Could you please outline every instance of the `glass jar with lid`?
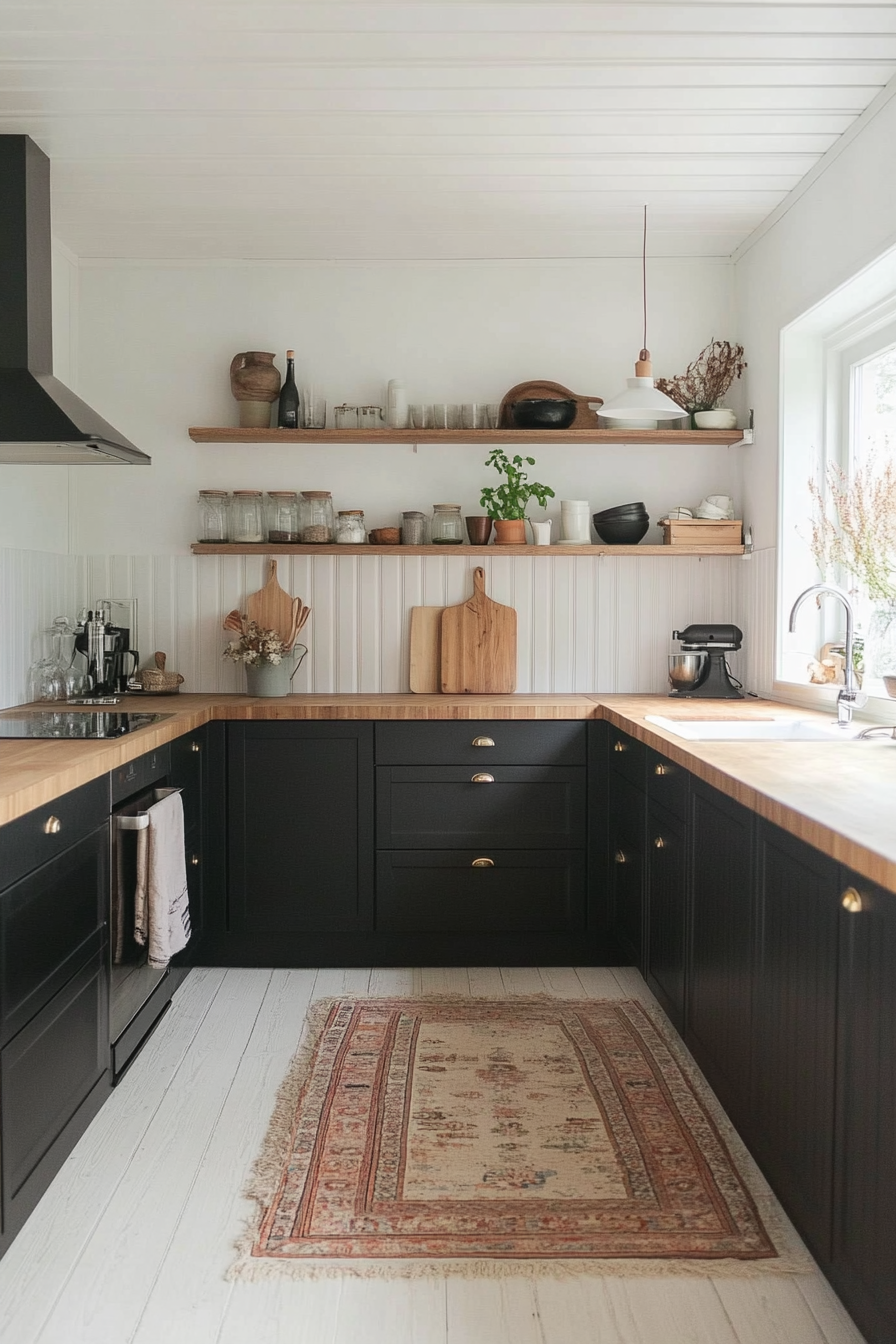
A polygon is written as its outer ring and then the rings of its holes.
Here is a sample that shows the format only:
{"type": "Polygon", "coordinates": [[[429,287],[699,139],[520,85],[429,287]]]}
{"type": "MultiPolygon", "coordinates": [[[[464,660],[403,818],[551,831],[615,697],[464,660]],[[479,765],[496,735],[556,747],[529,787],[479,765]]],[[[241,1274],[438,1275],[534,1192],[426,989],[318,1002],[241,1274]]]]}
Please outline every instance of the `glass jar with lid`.
{"type": "Polygon", "coordinates": [[[409,546],[423,545],[425,540],[425,517],[422,511],[412,510],[402,512],[401,537],[401,544],[409,546]]]}
{"type": "Polygon", "coordinates": [[[325,544],[332,543],[334,539],[335,521],[331,491],[302,491],[301,522],[301,541],[305,544],[325,544]]]}
{"type": "Polygon", "coordinates": [[[223,490],[200,490],[198,495],[200,522],[200,530],[199,541],[206,543],[226,543],[229,539],[229,525],[230,497],[228,492],[223,490]]]}
{"type": "Polygon", "coordinates": [[[267,506],[267,533],[269,542],[277,544],[298,543],[301,537],[299,517],[299,499],[296,491],[269,491],[266,496],[267,506]]]}
{"type": "Polygon", "coordinates": [[[442,503],[433,505],[433,514],[431,526],[431,538],[432,544],[461,544],[463,540],[463,528],[460,504],[451,504],[442,503]]]}
{"type": "Polygon", "coordinates": [[[233,491],[231,510],[231,540],[236,543],[244,544],[259,543],[265,541],[262,491],[253,490],[233,491]]]}
{"type": "Polygon", "coordinates": [[[341,510],[337,513],[335,528],[335,540],[337,544],[360,545],[367,541],[364,514],[362,510],[341,510]]]}

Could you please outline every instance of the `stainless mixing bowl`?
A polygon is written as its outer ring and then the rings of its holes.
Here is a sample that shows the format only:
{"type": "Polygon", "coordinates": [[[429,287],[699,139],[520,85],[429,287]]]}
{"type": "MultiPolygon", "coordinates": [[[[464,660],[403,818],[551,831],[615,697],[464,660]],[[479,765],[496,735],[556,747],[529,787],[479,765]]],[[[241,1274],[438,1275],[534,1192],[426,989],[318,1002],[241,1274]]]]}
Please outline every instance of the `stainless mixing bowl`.
{"type": "Polygon", "coordinates": [[[683,691],[690,690],[700,681],[704,668],[707,656],[704,652],[676,654],[668,655],[668,676],[670,684],[674,690],[683,691]]]}

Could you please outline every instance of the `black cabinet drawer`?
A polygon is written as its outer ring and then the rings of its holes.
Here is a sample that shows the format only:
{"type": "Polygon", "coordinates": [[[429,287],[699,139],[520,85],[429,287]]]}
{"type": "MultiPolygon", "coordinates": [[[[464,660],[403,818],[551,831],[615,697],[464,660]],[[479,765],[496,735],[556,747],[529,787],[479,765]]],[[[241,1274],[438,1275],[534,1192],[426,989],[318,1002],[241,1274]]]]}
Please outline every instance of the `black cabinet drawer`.
{"type": "Polygon", "coordinates": [[[105,947],[84,964],[68,983],[0,1053],[0,1121],[3,1135],[2,1166],[4,1237],[12,1233],[24,1222],[84,1128],[75,1119],[109,1068],[107,971],[105,947]]]}
{"type": "Polygon", "coordinates": [[[481,721],[376,723],[376,764],[381,765],[470,765],[486,771],[494,764],[584,765],[586,760],[586,723],[579,721],[522,722],[518,721],[485,720],[481,721]]]}
{"type": "Polygon", "coordinates": [[[477,846],[520,849],[585,847],[585,770],[581,767],[529,767],[495,766],[489,771],[458,767],[378,767],[377,772],[377,843],[379,848],[424,849],[477,846]]]}
{"type": "Polygon", "coordinates": [[[688,819],[688,803],[690,775],[687,770],[662,756],[650,748],[647,754],[647,792],[650,803],[657,803],[683,821],[688,819]]]}
{"type": "Polygon", "coordinates": [[[141,759],[143,767],[143,786],[147,787],[164,778],[170,771],[170,744],[166,743],[144,754],[141,759]]]}
{"type": "Polygon", "coordinates": [[[111,771],[109,777],[112,803],[116,804],[131,795],[160,781],[169,773],[171,760],[170,744],[163,745],[129,761],[111,771]]]}
{"type": "Polygon", "coordinates": [[[643,789],[645,780],[647,749],[644,744],[621,730],[609,725],[609,761],[611,772],[624,778],[637,787],[643,789]]]}
{"type": "Polygon", "coordinates": [[[108,822],[57,858],[37,870],[0,895],[0,1042],[10,1039],[62,987],[90,952],[105,939],[108,856],[108,822]]]}
{"type": "Polygon", "coordinates": [[[105,822],[109,814],[109,779],[104,775],[3,826],[0,830],[0,891],[62,853],[105,822]]]}
{"type": "Polygon", "coordinates": [[[391,851],[378,854],[376,909],[376,927],[379,932],[476,932],[489,933],[577,931],[584,928],[585,888],[585,860],[583,851],[556,850],[544,851],[509,850],[489,852],[484,848],[479,850],[391,851]]]}

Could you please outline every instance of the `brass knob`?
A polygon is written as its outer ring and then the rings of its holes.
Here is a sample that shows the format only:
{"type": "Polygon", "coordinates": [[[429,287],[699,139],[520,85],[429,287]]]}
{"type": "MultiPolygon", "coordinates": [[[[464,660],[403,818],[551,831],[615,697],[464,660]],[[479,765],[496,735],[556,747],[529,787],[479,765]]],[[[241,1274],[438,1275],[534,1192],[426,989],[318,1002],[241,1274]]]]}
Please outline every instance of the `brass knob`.
{"type": "Polygon", "coordinates": [[[664,764],[657,764],[654,769],[654,774],[657,776],[666,776],[673,773],[670,767],[664,764]]]}
{"type": "Polygon", "coordinates": [[[624,864],[628,862],[627,857],[622,849],[616,849],[614,857],[616,864],[624,864]]]}
{"type": "Polygon", "coordinates": [[[193,855],[191,858],[191,866],[199,866],[200,860],[199,856],[193,855]]]}
{"type": "Polygon", "coordinates": [[[478,784],[488,784],[495,783],[494,776],[488,773],[477,773],[472,776],[471,782],[478,784]]]}
{"type": "Polygon", "coordinates": [[[626,744],[621,741],[617,740],[614,744],[614,752],[625,752],[627,749],[626,744]]]}
{"type": "Polygon", "coordinates": [[[494,740],[488,736],[478,736],[472,740],[472,746],[478,748],[486,748],[495,746],[494,740]]]}
{"type": "Polygon", "coordinates": [[[197,753],[201,751],[201,745],[197,742],[193,742],[191,745],[191,752],[197,753]]]}
{"type": "Polygon", "coordinates": [[[473,860],[471,866],[483,868],[484,867],[494,867],[495,864],[493,859],[486,857],[481,857],[473,860]]]}
{"type": "Polygon", "coordinates": [[[863,909],[863,902],[861,894],[852,886],[846,888],[841,897],[841,904],[844,909],[850,913],[860,913],[863,909]]]}
{"type": "Polygon", "coordinates": [[[654,840],[653,844],[656,849],[664,849],[666,846],[666,842],[662,836],[657,836],[654,840]]]}
{"type": "Polygon", "coordinates": [[[61,830],[62,826],[61,820],[56,815],[51,815],[45,822],[43,828],[45,834],[50,835],[58,834],[61,830]]]}

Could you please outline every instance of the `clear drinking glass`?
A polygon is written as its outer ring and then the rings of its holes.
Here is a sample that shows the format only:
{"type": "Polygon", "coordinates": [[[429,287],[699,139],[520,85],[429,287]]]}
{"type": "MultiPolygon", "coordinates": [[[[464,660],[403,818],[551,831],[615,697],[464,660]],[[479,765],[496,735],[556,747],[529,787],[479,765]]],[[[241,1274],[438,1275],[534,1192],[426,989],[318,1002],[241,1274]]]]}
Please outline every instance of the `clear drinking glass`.
{"type": "Polygon", "coordinates": [[[485,406],[486,416],[486,421],[488,429],[496,429],[499,427],[500,413],[500,403],[490,403],[485,406]]]}
{"type": "Polygon", "coordinates": [[[353,405],[343,404],[334,408],[335,424],[335,429],[352,430],[358,428],[358,407],[353,405]]]}
{"type": "Polygon", "coordinates": [[[431,427],[431,407],[423,404],[413,404],[409,406],[409,417],[410,423],[413,428],[422,429],[431,427]]]}
{"type": "Polygon", "coordinates": [[[461,408],[461,419],[462,427],[466,429],[478,429],[487,427],[486,405],[473,403],[471,404],[463,404],[461,408]]]}
{"type": "Polygon", "coordinates": [[[309,429],[322,429],[326,427],[327,404],[319,389],[312,384],[304,388],[302,394],[302,428],[309,429]]]}
{"type": "Polygon", "coordinates": [[[456,404],[436,403],[431,406],[431,424],[434,429],[454,429],[459,427],[459,409],[456,404]]]}

